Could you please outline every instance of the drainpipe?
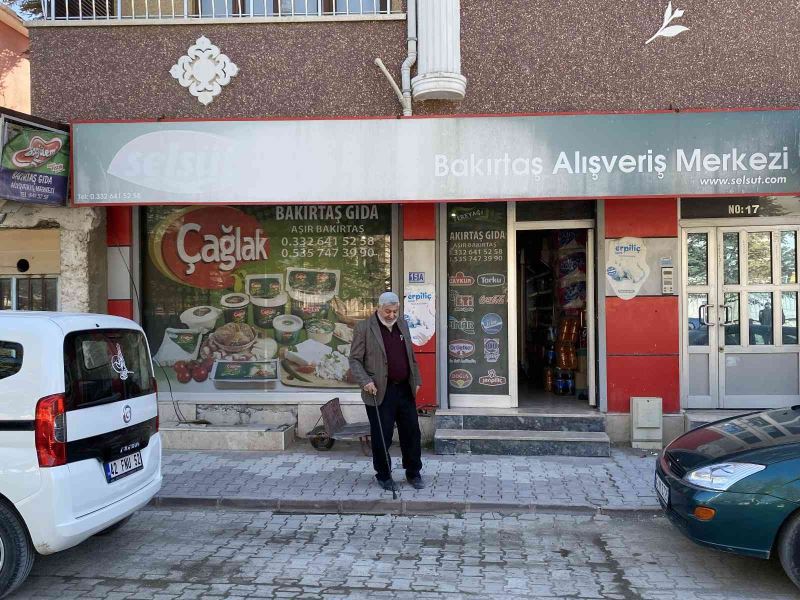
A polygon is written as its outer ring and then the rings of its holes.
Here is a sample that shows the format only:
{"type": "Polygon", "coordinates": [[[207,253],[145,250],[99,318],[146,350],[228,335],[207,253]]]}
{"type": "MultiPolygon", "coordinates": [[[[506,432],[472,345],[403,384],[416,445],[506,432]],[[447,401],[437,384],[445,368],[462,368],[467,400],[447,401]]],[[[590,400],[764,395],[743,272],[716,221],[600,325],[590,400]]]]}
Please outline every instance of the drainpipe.
{"type": "Polygon", "coordinates": [[[402,79],[403,105],[403,112],[404,116],[412,116],[411,78],[410,74],[412,66],[416,63],[417,57],[417,30],[416,7],[416,0],[408,0],[407,17],[408,32],[407,43],[408,55],[401,68],[402,79]]]}
{"type": "Polygon", "coordinates": [[[408,0],[407,13],[407,56],[401,67],[401,75],[402,91],[397,85],[394,79],[380,58],[376,58],[374,62],[378,66],[389,81],[403,109],[403,116],[412,116],[412,104],[411,69],[416,62],[417,58],[417,37],[416,0],[408,0]]]}

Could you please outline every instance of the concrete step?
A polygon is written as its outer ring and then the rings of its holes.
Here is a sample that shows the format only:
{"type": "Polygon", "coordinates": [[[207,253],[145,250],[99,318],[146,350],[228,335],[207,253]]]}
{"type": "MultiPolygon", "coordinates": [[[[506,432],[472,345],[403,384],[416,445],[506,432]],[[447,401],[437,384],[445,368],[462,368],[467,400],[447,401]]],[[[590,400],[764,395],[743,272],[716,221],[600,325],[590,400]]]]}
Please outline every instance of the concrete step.
{"type": "Polygon", "coordinates": [[[493,430],[563,431],[586,432],[606,432],[606,421],[604,415],[596,412],[553,414],[514,409],[502,410],[496,410],[488,414],[485,410],[480,413],[462,409],[438,410],[435,417],[436,429],[493,430]]]}
{"type": "Polygon", "coordinates": [[[743,410],[701,410],[688,410],[684,412],[686,420],[686,431],[720,420],[726,419],[750,413],[755,411],[743,410]]]}
{"type": "Polygon", "coordinates": [[[241,425],[221,426],[175,423],[165,423],[161,422],[160,429],[162,443],[165,448],[172,449],[221,450],[245,450],[278,451],[287,449],[293,442],[295,438],[295,425],[241,425]]]}
{"type": "Polygon", "coordinates": [[[606,432],[544,431],[518,430],[452,429],[437,429],[434,438],[434,446],[437,454],[476,454],[538,456],[556,455],[561,456],[606,457],[610,455],[610,440],[606,432]]]}

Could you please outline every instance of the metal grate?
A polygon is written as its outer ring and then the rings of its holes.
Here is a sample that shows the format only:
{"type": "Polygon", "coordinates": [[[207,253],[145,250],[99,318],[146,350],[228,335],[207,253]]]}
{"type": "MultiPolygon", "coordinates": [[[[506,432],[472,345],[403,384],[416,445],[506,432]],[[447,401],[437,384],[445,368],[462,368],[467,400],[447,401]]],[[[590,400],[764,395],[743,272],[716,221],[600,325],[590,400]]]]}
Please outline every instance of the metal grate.
{"type": "Polygon", "coordinates": [[[47,20],[68,21],[155,19],[238,19],[276,17],[306,17],[403,14],[402,0],[41,0],[43,18],[47,20]]]}

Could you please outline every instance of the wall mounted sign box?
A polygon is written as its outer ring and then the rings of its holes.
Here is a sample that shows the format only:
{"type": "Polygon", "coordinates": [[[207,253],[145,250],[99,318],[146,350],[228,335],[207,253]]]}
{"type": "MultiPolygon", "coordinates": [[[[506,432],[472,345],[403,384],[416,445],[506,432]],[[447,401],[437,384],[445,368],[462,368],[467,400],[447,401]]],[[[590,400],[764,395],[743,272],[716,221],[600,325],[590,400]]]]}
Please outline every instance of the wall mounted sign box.
{"type": "Polygon", "coordinates": [[[800,191],[800,109],[747,111],[487,117],[232,121],[74,123],[74,205],[139,204],[200,204],[377,202],[535,198],[595,198],[664,196],[781,195],[800,191]]]}
{"type": "Polygon", "coordinates": [[[0,112],[0,142],[2,146],[2,155],[0,159],[0,198],[25,203],[52,205],[64,205],[67,197],[69,166],[69,137],[66,126],[2,108],[0,112]]]}

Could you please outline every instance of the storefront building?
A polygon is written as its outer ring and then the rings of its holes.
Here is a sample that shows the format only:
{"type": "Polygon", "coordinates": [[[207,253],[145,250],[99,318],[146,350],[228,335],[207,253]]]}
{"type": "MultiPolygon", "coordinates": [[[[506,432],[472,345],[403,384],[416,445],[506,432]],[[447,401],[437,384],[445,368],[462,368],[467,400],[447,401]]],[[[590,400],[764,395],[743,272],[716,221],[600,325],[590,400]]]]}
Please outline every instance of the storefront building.
{"type": "Polygon", "coordinates": [[[346,2],[297,17],[255,2],[232,23],[230,12],[168,18],[156,1],[138,12],[66,19],[71,3],[50,5],[49,17],[32,28],[33,111],[72,123],[73,206],[107,212],[108,310],[142,320],[157,362],[164,409],[217,423],[293,424],[302,435],[316,423],[320,403],[337,396],[353,417],[363,410],[345,364],[354,322],[374,311],[376,297],[387,288],[401,290],[425,380],[419,406],[436,408],[439,451],[569,452],[582,443],[585,454],[604,454],[609,442],[669,438],[686,428],[685,411],[756,408],[795,403],[800,397],[800,346],[797,342],[797,233],[800,226],[800,112],[781,107],[797,105],[798,76],[787,56],[768,52],[799,35],[781,17],[781,3],[752,7],[759,37],[723,3],[688,3],[681,15],[653,2],[634,16],[623,6],[592,7],[593,22],[559,4],[497,6],[467,0],[441,3],[446,10],[418,13],[419,36],[409,35],[406,6],[346,2]],[[415,117],[406,118],[374,60],[378,57],[395,72],[409,51],[419,60],[409,90],[415,117]],[[211,56],[219,71],[215,87],[187,74],[200,56],[211,56]],[[84,57],[81,73],[68,73],[53,52],[62,46],[84,57]],[[690,29],[668,36],[667,21],[686,22],[690,29]],[[753,73],[752,54],[766,57],[753,73]]]}

